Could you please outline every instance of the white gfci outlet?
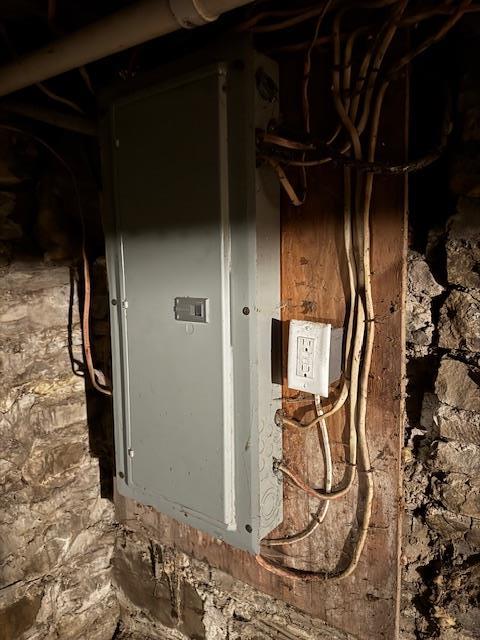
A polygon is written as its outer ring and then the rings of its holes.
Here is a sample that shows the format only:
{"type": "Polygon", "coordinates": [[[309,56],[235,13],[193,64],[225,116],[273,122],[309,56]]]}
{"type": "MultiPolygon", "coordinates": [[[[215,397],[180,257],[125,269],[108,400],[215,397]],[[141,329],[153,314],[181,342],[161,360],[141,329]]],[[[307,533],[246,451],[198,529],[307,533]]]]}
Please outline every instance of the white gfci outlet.
{"type": "Polygon", "coordinates": [[[298,320],[291,320],[289,330],[288,359],[288,388],[328,397],[329,383],[331,324],[318,323],[298,320]]]}

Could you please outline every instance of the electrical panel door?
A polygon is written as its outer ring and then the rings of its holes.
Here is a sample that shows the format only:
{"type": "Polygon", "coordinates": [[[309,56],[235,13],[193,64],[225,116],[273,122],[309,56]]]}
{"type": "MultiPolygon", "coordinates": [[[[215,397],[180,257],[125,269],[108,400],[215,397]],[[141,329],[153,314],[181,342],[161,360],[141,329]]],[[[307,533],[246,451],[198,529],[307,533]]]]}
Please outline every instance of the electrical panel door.
{"type": "Polygon", "coordinates": [[[241,548],[258,552],[260,539],[282,520],[282,485],[274,470],[275,459],[281,458],[281,431],[274,423],[282,389],[273,378],[272,332],[280,309],[278,184],[269,167],[256,167],[255,130],[276,116],[277,71],[271,60],[258,57],[247,42],[230,48],[230,52],[188,60],[166,71],[153,84],[112,100],[105,135],[111,154],[106,170],[111,189],[110,212],[107,221],[107,256],[111,306],[117,488],[122,493],[241,548]]]}

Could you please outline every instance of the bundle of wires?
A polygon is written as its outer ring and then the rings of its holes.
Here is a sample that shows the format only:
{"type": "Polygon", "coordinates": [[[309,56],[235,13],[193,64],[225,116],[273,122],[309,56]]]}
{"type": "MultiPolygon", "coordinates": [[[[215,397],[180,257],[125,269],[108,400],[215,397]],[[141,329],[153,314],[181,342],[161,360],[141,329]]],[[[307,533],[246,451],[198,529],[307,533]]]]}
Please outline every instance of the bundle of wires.
{"type": "Polygon", "coordinates": [[[370,248],[370,214],[375,174],[404,174],[428,165],[441,155],[448,129],[448,121],[442,133],[442,142],[437,149],[421,160],[401,164],[383,163],[376,160],[379,127],[385,95],[390,84],[414,58],[446,35],[466,12],[480,10],[471,0],[430,5],[421,11],[409,14],[410,0],[368,0],[350,3],[327,1],[303,10],[262,11],[242,26],[260,34],[291,28],[306,21],[315,20],[312,41],[282,47],[282,51],[305,50],[302,91],[303,131],[295,140],[279,131],[269,131],[260,136],[258,156],[275,170],[293,206],[301,206],[307,196],[307,169],[333,161],[342,166],[344,182],[344,209],[343,232],[349,294],[343,361],[343,382],[337,399],[327,412],[322,409],[319,398],[315,397],[316,417],[306,425],[280,414],[283,427],[307,431],[318,426],[323,442],[325,465],[325,489],[314,488],[283,461],[276,464],[276,468],[299,489],[321,503],[305,530],[286,537],[262,540],[263,553],[257,556],[258,563],[267,570],[281,577],[306,581],[340,580],[352,575],[358,565],[369,532],[374,494],[374,477],[369,454],[367,423],[368,386],[375,335],[375,316],[372,292],[370,248]],[[311,536],[325,519],[330,501],[343,498],[354,486],[357,474],[363,474],[363,508],[353,551],[345,565],[334,571],[313,571],[288,567],[267,557],[267,548],[298,543],[311,536]],[[311,59],[314,48],[326,44],[332,46],[332,97],[339,123],[326,141],[313,140],[311,133],[309,91],[311,79],[311,59]],[[332,466],[327,425],[327,419],[348,403],[348,443],[345,474],[341,486],[332,488],[332,466]],[[428,37],[385,68],[386,56],[399,29],[422,22],[436,17],[442,22],[428,37]],[[350,33],[343,33],[341,28],[346,14],[353,11],[361,12],[362,25],[350,33]],[[287,174],[290,167],[300,167],[300,195],[287,174]],[[386,14],[380,28],[373,33],[371,13],[386,14]],[[331,18],[331,32],[324,36],[319,35],[325,18],[331,18]],[[352,63],[360,41],[359,64],[352,63]]]}

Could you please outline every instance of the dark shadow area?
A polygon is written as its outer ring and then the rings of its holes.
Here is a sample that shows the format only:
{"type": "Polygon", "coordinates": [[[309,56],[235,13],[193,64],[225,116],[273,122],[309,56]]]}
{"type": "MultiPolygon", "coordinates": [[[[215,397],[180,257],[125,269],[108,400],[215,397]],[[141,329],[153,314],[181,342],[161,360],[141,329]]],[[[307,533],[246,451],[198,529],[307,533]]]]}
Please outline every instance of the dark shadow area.
{"type": "Polygon", "coordinates": [[[1,191],[15,196],[15,206],[9,219],[10,237],[1,243],[0,253],[4,266],[18,262],[58,266],[64,266],[69,269],[70,284],[68,314],[65,319],[66,341],[72,372],[85,380],[88,423],[91,455],[99,459],[102,497],[113,498],[113,472],[114,468],[113,425],[110,399],[102,397],[92,387],[85,370],[84,359],[78,347],[78,333],[84,298],[83,267],[81,259],[82,226],[80,212],[84,219],[85,237],[92,279],[91,328],[94,363],[109,377],[110,361],[108,299],[105,264],[102,258],[104,251],[103,231],[101,222],[99,170],[100,164],[98,144],[86,141],[80,136],[19,118],[5,116],[0,122],[0,134],[8,152],[3,162],[1,191]]]}
{"type": "MultiPolygon", "coordinates": [[[[115,473],[115,458],[112,399],[95,389],[87,373],[84,368],[88,422],[91,454],[99,460],[101,491],[102,497],[113,500],[113,481],[115,473]]],[[[108,385],[111,378],[110,326],[108,308],[108,295],[107,278],[104,259],[100,258],[92,265],[91,272],[92,292],[90,322],[91,331],[90,336],[92,348],[92,357],[95,367],[104,374],[108,385]]],[[[83,282],[79,283],[80,314],[83,310],[83,282]]]]}

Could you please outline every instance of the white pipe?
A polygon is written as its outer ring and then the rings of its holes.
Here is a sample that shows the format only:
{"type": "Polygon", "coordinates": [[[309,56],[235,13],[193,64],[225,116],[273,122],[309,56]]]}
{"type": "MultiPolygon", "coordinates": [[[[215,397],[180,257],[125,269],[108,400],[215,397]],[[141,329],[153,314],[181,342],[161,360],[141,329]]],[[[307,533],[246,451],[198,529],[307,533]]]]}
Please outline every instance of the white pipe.
{"type": "Polygon", "coordinates": [[[0,68],[0,97],[73,69],[175,31],[181,27],[189,28],[213,21],[223,13],[248,3],[252,0],[139,0],[131,5],[43,48],[18,59],[0,68]]]}

